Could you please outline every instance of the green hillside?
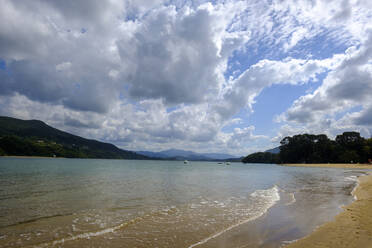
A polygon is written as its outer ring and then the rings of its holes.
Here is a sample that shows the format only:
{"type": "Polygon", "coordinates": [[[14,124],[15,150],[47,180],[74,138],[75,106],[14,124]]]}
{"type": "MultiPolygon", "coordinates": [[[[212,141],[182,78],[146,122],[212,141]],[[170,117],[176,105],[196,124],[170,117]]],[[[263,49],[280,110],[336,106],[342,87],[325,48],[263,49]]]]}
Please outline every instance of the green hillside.
{"type": "Polygon", "coordinates": [[[243,158],[242,162],[247,163],[372,163],[372,138],[366,139],[360,136],[360,133],[356,132],[344,132],[344,133],[336,136],[335,140],[331,140],[324,134],[315,135],[311,134],[305,134],[295,135],[292,137],[286,137],[280,142],[281,146],[279,147],[280,151],[277,155],[269,152],[264,153],[260,152],[251,154],[244,158],[243,158]]]}
{"type": "Polygon", "coordinates": [[[123,150],[111,144],[83,138],[78,136],[67,133],[52,127],[39,120],[23,120],[7,117],[0,117],[0,155],[19,156],[51,156],[77,158],[99,158],[122,159],[147,159],[148,157],[134,153],[134,152],[123,150]]]}

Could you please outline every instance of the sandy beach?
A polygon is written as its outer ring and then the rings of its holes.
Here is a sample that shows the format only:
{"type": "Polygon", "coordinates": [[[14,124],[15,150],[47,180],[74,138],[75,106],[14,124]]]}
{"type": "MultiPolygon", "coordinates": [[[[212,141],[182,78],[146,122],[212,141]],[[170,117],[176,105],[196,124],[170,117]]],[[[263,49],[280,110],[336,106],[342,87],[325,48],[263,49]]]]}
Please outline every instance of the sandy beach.
{"type": "Polygon", "coordinates": [[[372,164],[329,164],[323,163],[325,164],[283,164],[283,166],[303,167],[320,167],[337,168],[341,168],[360,169],[372,169],[372,164]]]}
{"type": "MultiPolygon", "coordinates": [[[[325,248],[331,248],[335,247],[340,248],[345,247],[367,248],[372,247],[372,216],[371,212],[372,206],[372,174],[359,178],[359,185],[353,193],[357,200],[345,207],[343,212],[336,216],[334,220],[321,226],[308,236],[286,246],[288,248],[318,247],[325,248]]],[[[341,168],[371,168],[371,165],[341,164],[291,164],[290,166],[326,167],[341,168]]]]}

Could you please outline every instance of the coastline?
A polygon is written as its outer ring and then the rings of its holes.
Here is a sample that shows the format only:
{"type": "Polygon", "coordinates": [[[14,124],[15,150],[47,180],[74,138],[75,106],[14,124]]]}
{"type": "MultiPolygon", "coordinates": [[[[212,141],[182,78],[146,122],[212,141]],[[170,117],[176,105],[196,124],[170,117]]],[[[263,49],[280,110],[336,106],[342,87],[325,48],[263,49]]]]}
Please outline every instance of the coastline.
{"type": "MultiPolygon", "coordinates": [[[[313,231],[312,233],[305,237],[285,246],[287,248],[321,247],[328,248],[372,247],[372,217],[371,213],[372,203],[372,175],[370,172],[369,174],[358,178],[358,186],[354,189],[353,194],[356,199],[354,202],[349,205],[343,207],[344,211],[336,216],[333,221],[325,223],[313,231]]],[[[365,167],[350,167],[346,163],[347,167],[340,167],[343,165],[339,164],[331,167],[335,168],[367,168],[365,167]]],[[[301,166],[317,167],[323,167],[325,166],[311,165],[305,164],[301,166]]],[[[288,165],[291,166],[300,166],[302,165],[288,165]]],[[[330,167],[327,163],[326,167],[330,167]]]]}
{"type": "Polygon", "coordinates": [[[39,159],[43,158],[41,159],[56,158],[65,158],[63,157],[54,157],[38,156],[25,156],[16,155],[12,156],[0,156],[0,158],[16,158],[31,159],[39,159]]]}
{"type": "Polygon", "coordinates": [[[281,166],[300,167],[319,167],[336,168],[340,168],[359,169],[372,169],[372,164],[333,164],[321,163],[323,164],[278,164],[281,166]]]}

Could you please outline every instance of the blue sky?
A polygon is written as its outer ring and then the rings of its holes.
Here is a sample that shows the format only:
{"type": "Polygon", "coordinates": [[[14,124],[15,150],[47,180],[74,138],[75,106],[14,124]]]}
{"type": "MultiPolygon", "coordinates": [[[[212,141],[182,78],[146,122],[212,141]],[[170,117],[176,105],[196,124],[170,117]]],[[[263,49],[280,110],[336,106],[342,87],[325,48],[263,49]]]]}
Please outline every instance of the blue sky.
{"type": "Polygon", "coordinates": [[[116,0],[108,1],[36,0],[31,4],[27,1],[0,0],[0,114],[25,119],[38,119],[63,130],[87,137],[113,143],[124,149],[157,151],[173,148],[204,152],[220,152],[241,155],[276,147],[285,136],[303,133],[325,133],[331,138],[345,131],[358,131],[365,137],[370,137],[372,129],[372,29],[372,4],[366,0],[318,0],[194,1],[170,0],[138,1],[116,0]]]}

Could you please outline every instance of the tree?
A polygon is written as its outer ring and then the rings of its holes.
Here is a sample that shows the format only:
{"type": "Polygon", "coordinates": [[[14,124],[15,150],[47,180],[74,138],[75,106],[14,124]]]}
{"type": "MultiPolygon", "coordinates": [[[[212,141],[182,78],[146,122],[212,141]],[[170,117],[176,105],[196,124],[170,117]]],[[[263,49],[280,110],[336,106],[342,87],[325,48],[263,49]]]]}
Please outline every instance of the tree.
{"type": "Polygon", "coordinates": [[[341,154],[340,159],[343,163],[353,163],[360,162],[360,157],[358,153],[356,151],[352,150],[347,150],[341,154]]]}
{"type": "Polygon", "coordinates": [[[360,133],[356,132],[345,132],[341,135],[337,135],[336,140],[337,143],[344,147],[351,149],[360,149],[363,145],[365,140],[360,135],[360,133]]]}
{"type": "Polygon", "coordinates": [[[365,153],[365,148],[366,142],[364,138],[360,136],[360,133],[356,132],[345,132],[341,135],[336,136],[336,143],[340,146],[341,152],[340,156],[339,157],[341,162],[349,163],[350,161],[362,163],[362,162],[366,162],[367,158],[366,154],[365,153]]]}
{"type": "Polygon", "coordinates": [[[274,158],[265,153],[258,153],[252,154],[243,159],[243,161],[250,162],[256,162],[265,161],[263,162],[276,161],[279,163],[351,163],[349,162],[358,163],[367,163],[369,159],[372,159],[372,138],[366,140],[357,132],[345,132],[341,135],[338,135],[334,141],[330,139],[324,134],[315,135],[309,134],[302,134],[291,137],[288,136],[281,140],[280,153],[274,158]]]}
{"type": "Polygon", "coordinates": [[[292,137],[286,137],[281,141],[280,152],[280,160],[284,162],[293,163],[310,163],[314,160],[321,160],[322,153],[316,152],[315,144],[319,142],[323,143],[328,139],[326,135],[319,135],[303,134],[301,135],[296,135],[292,137]]]}
{"type": "Polygon", "coordinates": [[[0,147],[0,156],[5,156],[6,154],[4,150],[0,147]]]}
{"type": "Polygon", "coordinates": [[[242,159],[242,162],[245,163],[277,163],[279,162],[278,158],[278,154],[274,154],[269,152],[258,152],[249,155],[242,159]]]}

